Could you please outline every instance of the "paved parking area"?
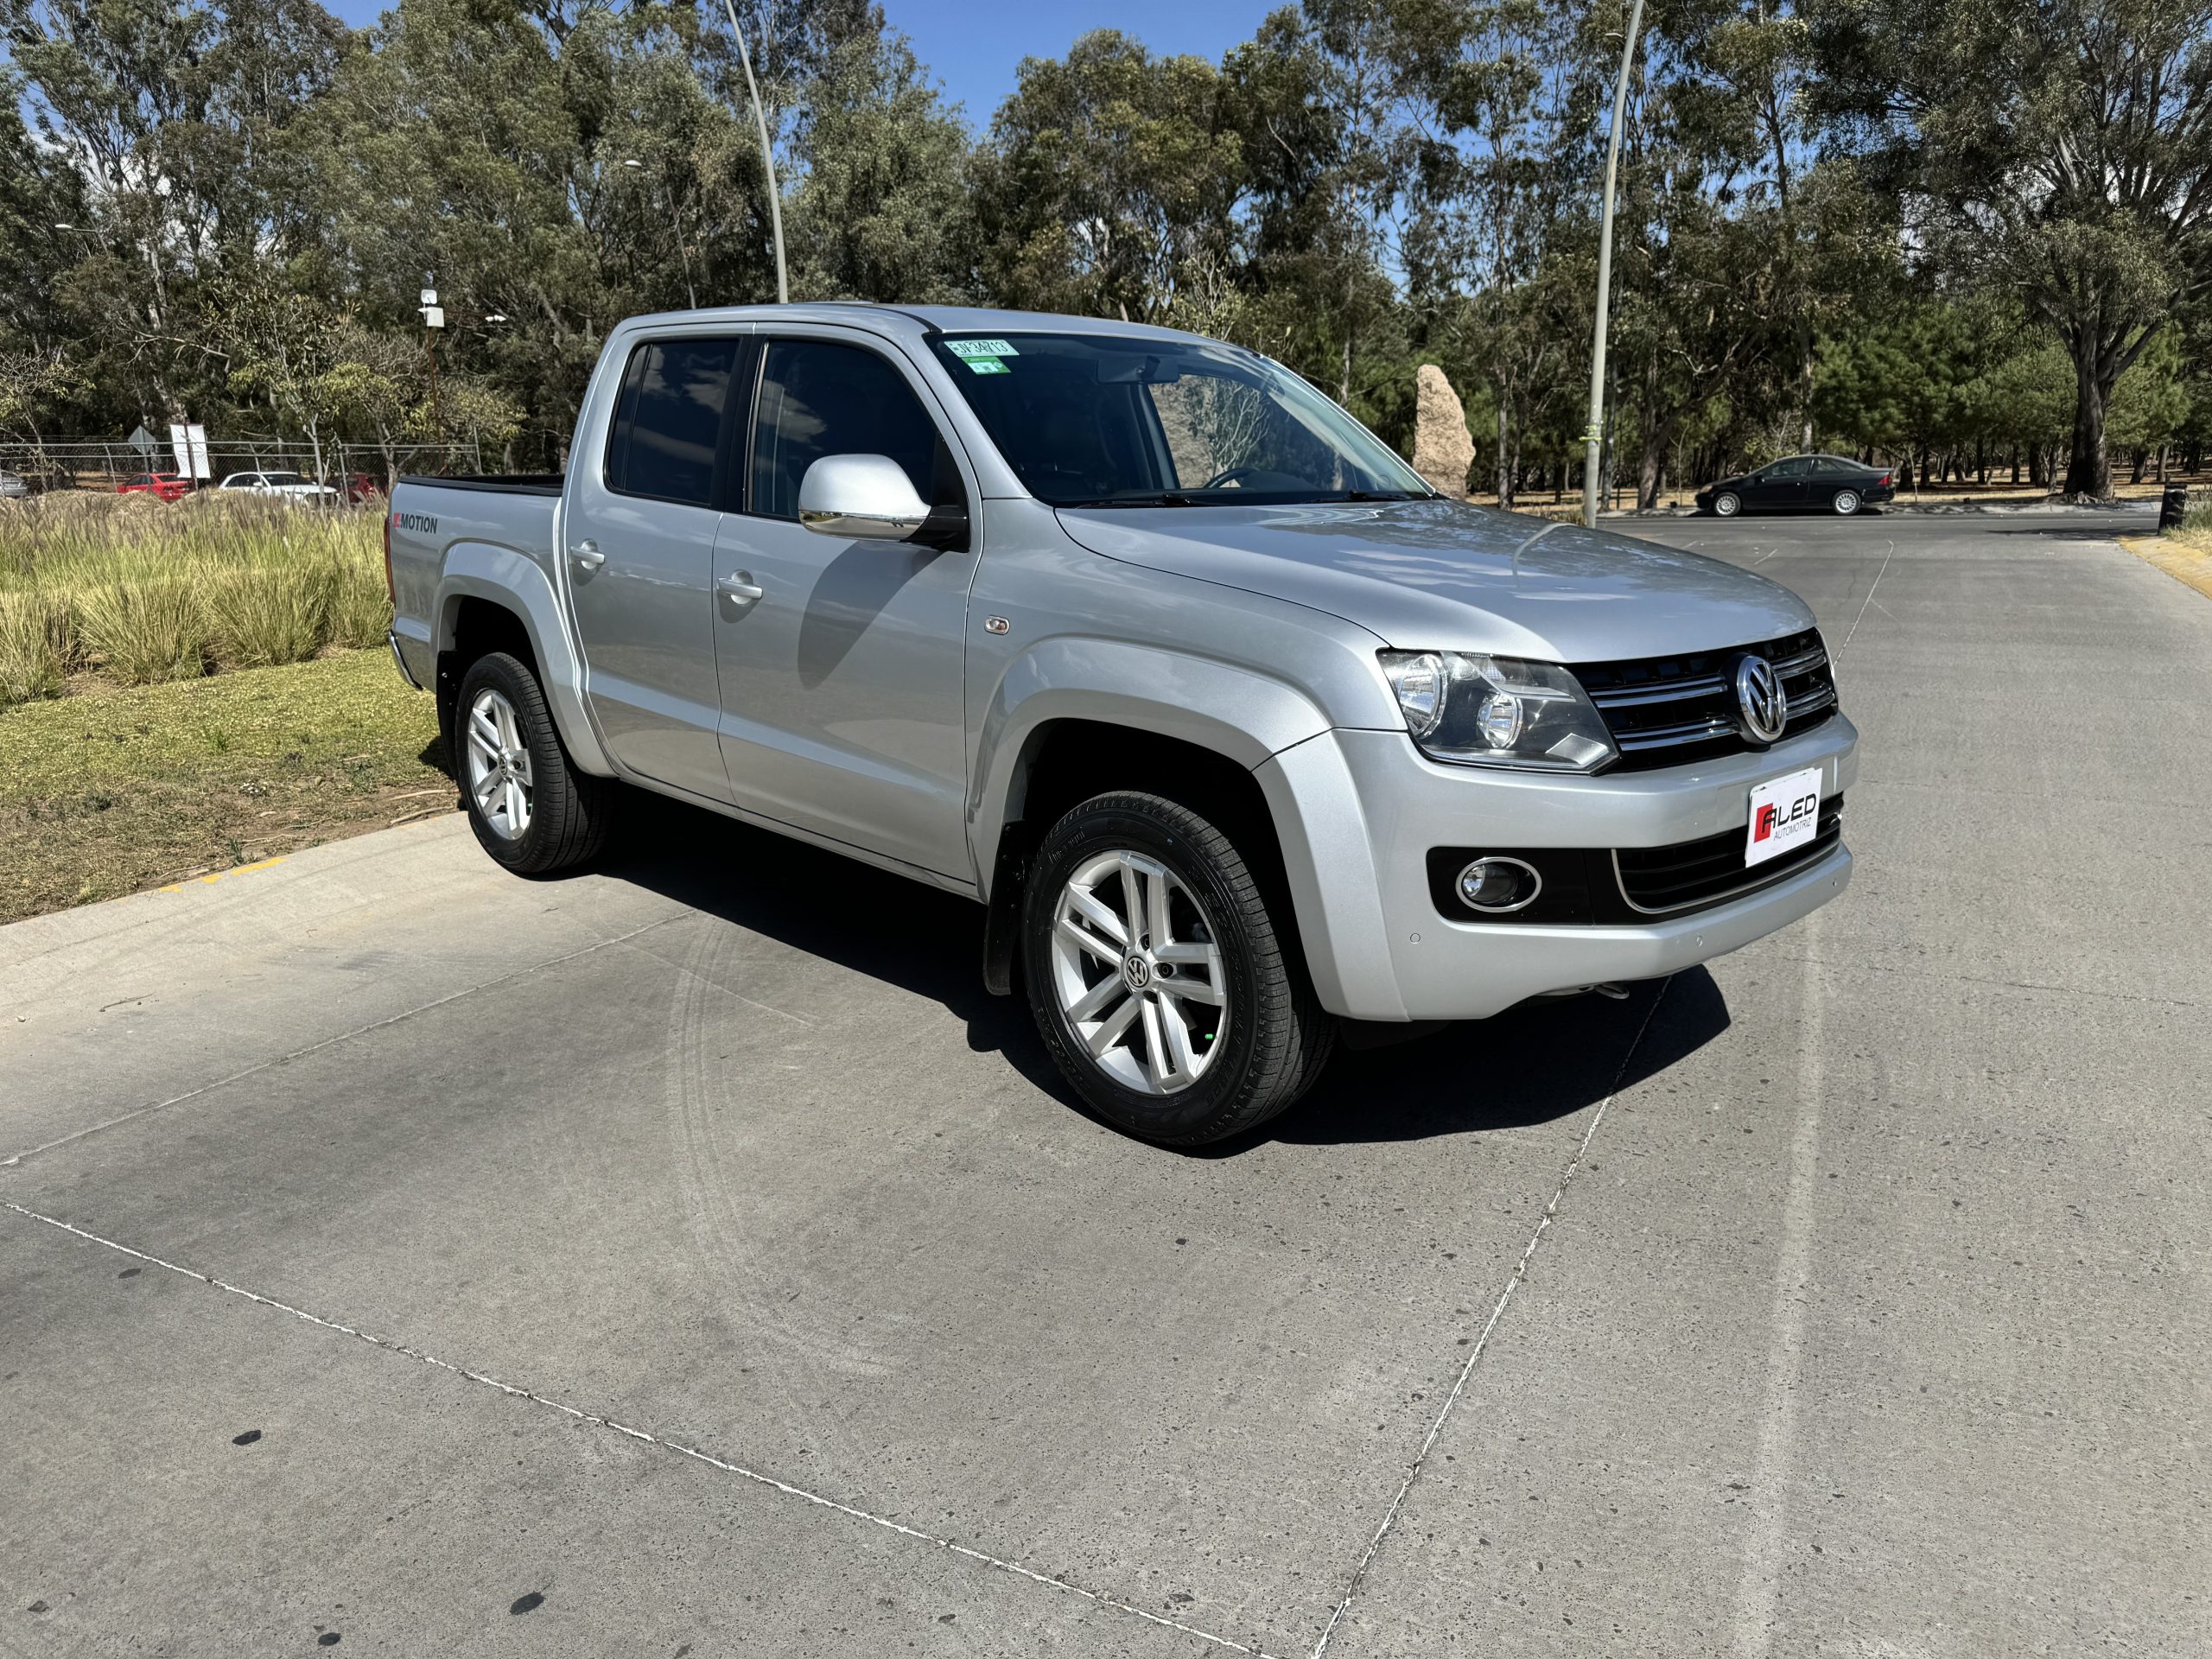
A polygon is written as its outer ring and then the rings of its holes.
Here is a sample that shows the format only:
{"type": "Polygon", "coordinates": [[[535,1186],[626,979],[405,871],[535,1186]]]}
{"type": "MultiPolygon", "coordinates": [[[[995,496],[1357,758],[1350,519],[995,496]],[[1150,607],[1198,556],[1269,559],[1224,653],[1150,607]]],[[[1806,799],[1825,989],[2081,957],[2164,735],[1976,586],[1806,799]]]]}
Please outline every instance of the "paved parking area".
{"type": "Polygon", "coordinates": [[[766,1655],[1770,1655],[2192,1654],[2212,1646],[2211,1188],[2212,604],[2103,539],[2117,518],[1891,516],[1842,522],[1663,520],[1643,532],[1770,573],[1816,606],[1866,752],[1846,820],[1859,870],[1845,899],[1782,936],[1627,1000],[1555,1002],[1335,1065],[1312,1097],[1251,1143],[1179,1155],[1123,1141],[1065,1104],[1020,1007],[980,992],[973,906],[681,810],[650,811],[603,874],[544,885],[503,877],[452,818],[328,847],[268,867],[0,931],[0,1652],[766,1655]]]}

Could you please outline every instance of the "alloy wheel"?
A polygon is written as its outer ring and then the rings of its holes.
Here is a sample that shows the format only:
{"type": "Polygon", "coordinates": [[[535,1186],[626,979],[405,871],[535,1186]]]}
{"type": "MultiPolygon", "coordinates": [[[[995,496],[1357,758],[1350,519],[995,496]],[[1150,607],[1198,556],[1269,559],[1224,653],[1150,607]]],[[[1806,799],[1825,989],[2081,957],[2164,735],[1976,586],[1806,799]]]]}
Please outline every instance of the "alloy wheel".
{"type": "Polygon", "coordinates": [[[1844,490],[1837,493],[1834,501],[1834,511],[1840,516],[1849,516],[1855,513],[1860,503],[1860,498],[1855,491],[1844,490]]]}
{"type": "Polygon", "coordinates": [[[468,787],[482,819],[499,837],[518,840],[528,831],[531,821],[533,775],[531,755],[512,703],[500,691],[488,687],[480,690],[469,707],[467,721],[468,787]]]}
{"type": "Polygon", "coordinates": [[[1066,880],[1055,904],[1050,974],[1059,1009],[1073,1037],[1100,1070],[1122,1087],[1155,1096],[1177,1095],[1199,1081],[1224,1048],[1230,1017],[1224,961],[1216,929],[1192,891],[1160,862],[1133,851],[1115,849],[1088,859],[1066,880]]]}

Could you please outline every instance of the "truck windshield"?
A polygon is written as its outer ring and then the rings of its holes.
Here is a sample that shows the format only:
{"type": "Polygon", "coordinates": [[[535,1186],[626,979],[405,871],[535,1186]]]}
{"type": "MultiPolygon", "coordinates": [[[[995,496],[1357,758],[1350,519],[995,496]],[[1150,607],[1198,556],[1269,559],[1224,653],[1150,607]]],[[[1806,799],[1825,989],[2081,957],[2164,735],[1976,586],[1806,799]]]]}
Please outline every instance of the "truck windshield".
{"type": "Polygon", "coordinates": [[[934,337],[931,342],[997,447],[1032,494],[1058,507],[1132,507],[1404,499],[1435,493],[1387,447],[1296,374],[1256,354],[1220,344],[1110,335],[1012,333],[934,337]]]}

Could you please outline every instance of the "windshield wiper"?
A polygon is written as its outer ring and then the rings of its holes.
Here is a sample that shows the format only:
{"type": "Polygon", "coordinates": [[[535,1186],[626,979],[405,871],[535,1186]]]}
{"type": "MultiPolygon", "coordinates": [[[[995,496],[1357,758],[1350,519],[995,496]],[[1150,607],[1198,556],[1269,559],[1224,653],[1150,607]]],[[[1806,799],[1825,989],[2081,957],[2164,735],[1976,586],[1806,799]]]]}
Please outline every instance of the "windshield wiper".
{"type": "Polygon", "coordinates": [[[1190,497],[1179,492],[1160,492],[1148,493],[1133,493],[1098,499],[1058,503],[1063,507],[1081,509],[1113,507],[1186,506],[1193,505],[1190,497]]]}
{"type": "Polygon", "coordinates": [[[1338,499],[1350,502],[1387,502],[1428,499],[1425,496],[1418,496],[1410,492],[1371,492],[1355,489],[1343,492],[1338,499]]]}

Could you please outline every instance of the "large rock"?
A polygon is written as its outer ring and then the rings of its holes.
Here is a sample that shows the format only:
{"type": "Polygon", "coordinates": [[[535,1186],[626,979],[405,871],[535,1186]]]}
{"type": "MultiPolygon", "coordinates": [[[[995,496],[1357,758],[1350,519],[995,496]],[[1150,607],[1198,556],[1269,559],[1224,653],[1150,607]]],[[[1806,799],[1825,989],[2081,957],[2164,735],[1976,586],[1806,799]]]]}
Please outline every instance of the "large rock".
{"type": "Polygon", "coordinates": [[[1475,445],[1467,427],[1464,406],[1440,367],[1426,363],[1418,369],[1416,425],[1412,463],[1415,470],[1435,488],[1454,499],[1466,499],[1468,473],[1475,454],[1475,445]]]}

